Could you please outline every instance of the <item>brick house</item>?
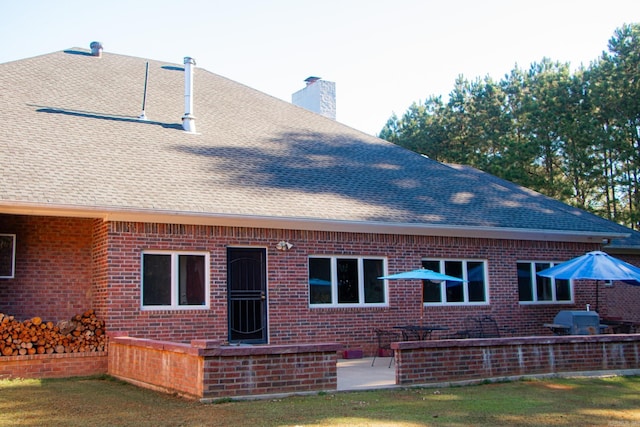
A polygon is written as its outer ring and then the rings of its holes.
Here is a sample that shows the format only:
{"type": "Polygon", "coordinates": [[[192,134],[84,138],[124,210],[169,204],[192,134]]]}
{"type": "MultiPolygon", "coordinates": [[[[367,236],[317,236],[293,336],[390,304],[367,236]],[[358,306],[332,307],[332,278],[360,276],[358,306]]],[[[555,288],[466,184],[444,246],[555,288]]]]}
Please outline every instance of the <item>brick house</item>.
{"type": "MultiPolygon", "coordinates": [[[[181,342],[198,339],[277,344],[331,342],[373,350],[373,328],[418,321],[421,298],[427,320],[456,331],[468,315],[488,314],[494,317],[505,335],[548,335],[542,324],[551,320],[558,310],[595,306],[594,285],[536,280],[535,271],[607,245],[637,241],[637,232],[468,167],[442,164],[197,67],[194,60],[174,64],[76,48],[0,65],[0,116],[4,125],[0,131],[0,234],[3,250],[0,266],[0,311],[24,318],[64,319],[91,307],[105,321],[110,334],[127,332],[130,336],[181,342]],[[466,279],[464,286],[426,283],[423,297],[417,283],[381,280],[377,277],[422,266],[466,279]]],[[[640,320],[637,310],[638,290],[621,283],[609,288],[601,287],[599,312],[640,320]]],[[[636,246],[619,244],[619,255],[638,265],[636,246]]]]}

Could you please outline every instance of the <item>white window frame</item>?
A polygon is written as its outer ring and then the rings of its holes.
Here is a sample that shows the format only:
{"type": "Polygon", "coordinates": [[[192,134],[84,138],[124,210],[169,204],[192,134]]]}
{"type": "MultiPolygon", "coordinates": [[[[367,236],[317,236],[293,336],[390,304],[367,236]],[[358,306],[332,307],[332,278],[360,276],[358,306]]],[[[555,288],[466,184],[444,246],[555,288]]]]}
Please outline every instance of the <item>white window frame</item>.
{"type": "MultiPolygon", "coordinates": [[[[384,292],[384,302],[380,303],[366,303],[364,300],[365,296],[364,289],[364,260],[377,260],[382,261],[382,266],[383,276],[387,269],[387,261],[386,257],[374,256],[338,255],[310,255],[308,259],[330,259],[331,277],[331,303],[312,303],[308,301],[310,308],[338,308],[361,307],[389,307],[389,289],[386,280],[379,279],[383,282],[384,292]],[[338,276],[337,265],[338,259],[356,259],[358,268],[358,291],[359,303],[338,303],[338,276]]],[[[307,289],[309,292],[309,284],[307,281],[307,289]]]]}
{"type": "Polygon", "coordinates": [[[10,270],[8,275],[0,275],[0,279],[11,279],[15,278],[16,249],[16,234],[0,234],[0,238],[2,238],[2,245],[0,246],[0,250],[4,251],[8,249],[9,254],[10,266],[10,270]],[[5,249],[4,242],[9,242],[10,247],[5,249]]]}
{"type": "Polygon", "coordinates": [[[140,265],[140,306],[142,311],[185,310],[206,310],[210,308],[210,253],[205,251],[181,251],[159,250],[146,250],[141,252],[140,265]],[[171,255],[171,305],[144,305],[144,255],[171,255]],[[178,275],[179,267],[179,255],[203,256],[205,269],[204,275],[205,279],[205,304],[201,305],[179,305],[179,279],[178,275]]]}
{"type": "MultiPolygon", "coordinates": [[[[448,258],[444,259],[436,258],[423,258],[422,261],[431,262],[439,262],[439,266],[441,274],[445,274],[445,262],[462,262],[463,266],[463,276],[459,278],[466,280],[461,284],[463,287],[463,297],[464,301],[458,302],[450,302],[446,301],[446,282],[439,283],[440,289],[440,302],[423,302],[424,307],[443,306],[485,306],[490,305],[489,283],[488,270],[488,263],[486,259],[458,259],[448,258]],[[483,271],[485,301],[469,301],[468,274],[467,264],[471,262],[476,263],[482,263],[483,271]]],[[[420,299],[424,298],[421,294],[420,299]]]]}
{"type": "MultiPolygon", "coordinates": [[[[555,278],[548,278],[551,282],[552,300],[538,300],[538,296],[536,286],[536,280],[530,281],[531,289],[533,300],[529,301],[521,301],[519,293],[519,284],[516,282],[518,286],[518,301],[520,305],[547,305],[570,304],[574,304],[574,289],[573,280],[568,280],[569,286],[570,300],[557,300],[555,278]]],[[[539,260],[531,261],[533,260],[518,260],[516,264],[516,275],[517,273],[517,264],[525,263],[529,264],[530,279],[537,277],[535,266],[537,264],[547,264],[551,267],[555,266],[561,263],[561,262],[539,260]]]]}

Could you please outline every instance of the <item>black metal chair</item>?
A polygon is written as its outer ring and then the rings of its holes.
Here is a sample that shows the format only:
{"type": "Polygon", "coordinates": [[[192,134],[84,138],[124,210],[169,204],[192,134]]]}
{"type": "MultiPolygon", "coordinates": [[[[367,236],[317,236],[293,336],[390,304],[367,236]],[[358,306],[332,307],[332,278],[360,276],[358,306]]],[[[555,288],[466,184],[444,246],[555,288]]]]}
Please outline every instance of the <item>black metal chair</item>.
{"type": "Polygon", "coordinates": [[[421,336],[421,331],[417,329],[408,329],[406,328],[401,330],[402,338],[403,341],[419,341],[423,339],[422,334],[421,336]]]}
{"type": "Polygon", "coordinates": [[[453,334],[445,337],[447,339],[460,339],[479,338],[481,335],[481,326],[479,323],[477,317],[469,316],[464,319],[463,324],[463,329],[457,331],[453,334]]]}
{"type": "Polygon", "coordinates": [[[391,352],[391,359],[389,363],[389,369],[394,360],[394,352],[391,347],[391,343],[396,342],[401,340],[401,334],[397,331],[382,329],[376,329],[374,330],[376,337],[376,344],[377,346],[371,366],[374,366],[375,361],[377,356],[382,355],[384,351],[391,352]]]}
{"type": "Polygon", "coordinates": [[[464,319],[463,328],[465,328],[457,332],[453,335],[446,338],[458,339],[481,338],[500,338],[500,332],[496,321],[489,315],[484,316],[480,317],[469,316],[464,319]]]}
{"type": "Polygon", "coordinates": [[[480,325],[481,333],[481,338],[500,338],[500,332],[496,321],[490,316],[486,315],[478,320],[480,325]]]}

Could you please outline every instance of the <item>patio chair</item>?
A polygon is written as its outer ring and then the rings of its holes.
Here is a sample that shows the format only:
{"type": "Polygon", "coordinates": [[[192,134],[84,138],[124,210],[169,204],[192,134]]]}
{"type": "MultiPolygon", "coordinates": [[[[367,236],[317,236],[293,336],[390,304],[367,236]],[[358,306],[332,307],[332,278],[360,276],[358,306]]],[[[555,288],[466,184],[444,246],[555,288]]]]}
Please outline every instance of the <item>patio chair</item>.
{"type": "Polygon", "coordinates": [[[483,338],[500,338],[500,332],[496,321],[490,316],[486,315],[478,320],[479,324],[480,324],[481,334],[480,336],[483,338]]]}
{"type": "Polygon", "coordinates": [[[371,366],[374,366],[375,360],[378,355],[382,356],[386,352],[391,352],[391,359],[389,363],[389,369],[394,361],[394,352],[391,346],[391,342],[396,342],[401,340],[401,334],[397,331],[382,329],[375,329],[376,341],[376,349],[373,360],[371,366]]]}
{"type": "Polygon", "coordinates": [[[469,316],[464,319],[463,325],[463,329],[457,331],[452,335],[448,336],[444,338],[451,339],[460,339],[477,338],[481,337],[482,333],[481,325],[476,317],[472,316],[469,316]]]}
{"type": "Polygon", "coordinates": [[[402,340],[405,341],[418,341],[422,340],[422,336],[420,331],[416,329],[402,329],[401,333],[402,335],[402,340]]]}

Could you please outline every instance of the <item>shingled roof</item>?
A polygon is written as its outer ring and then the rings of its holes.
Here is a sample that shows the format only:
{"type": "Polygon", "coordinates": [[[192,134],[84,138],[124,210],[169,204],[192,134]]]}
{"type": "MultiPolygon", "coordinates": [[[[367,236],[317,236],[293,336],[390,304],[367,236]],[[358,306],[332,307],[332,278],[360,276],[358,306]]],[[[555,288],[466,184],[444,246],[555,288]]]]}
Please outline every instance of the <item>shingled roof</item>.
{"type": "Polygon", "coordinates": [[[625,236],[626,228],[471,168],[442,164],[197,67],[194,72],[194,112],[198,133],[186,133],[180,125],[184,109],[184,65],[106,53],[97,58],[84,49],[74,48],[32,58],[0,64],[0,184],[0,213],[84,216],[108,219],[271,227],[278,228],[575,241],[598,241],[625,236]],[[149,68],[145,121],[140,119],[146,62],[149,68]]]}

